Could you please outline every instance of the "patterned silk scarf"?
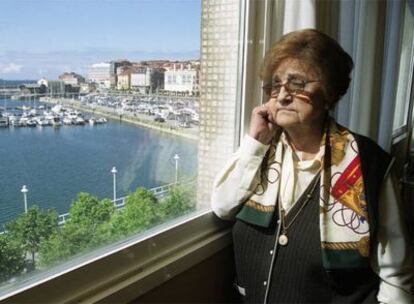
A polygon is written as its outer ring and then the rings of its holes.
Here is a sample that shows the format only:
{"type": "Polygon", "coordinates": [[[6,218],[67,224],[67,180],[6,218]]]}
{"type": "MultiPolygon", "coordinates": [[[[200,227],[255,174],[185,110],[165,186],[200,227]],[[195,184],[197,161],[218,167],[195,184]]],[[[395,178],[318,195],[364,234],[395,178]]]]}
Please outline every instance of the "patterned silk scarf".
{"type": "MultiPolygon", "coordinates": [[[[369,231],[367,203],[365,199],[364,185],[358,148],[354,137],[350,131],[336,123],[332,118],[328,118],[321,144],[324,154],[321,165],[320,194],[319,204],[320,208],[320,231],[322,255],[322,261],[325,269],[338,269],[362,267],[369,267],[369,231]]],[[[269,226],[277,210],[276,204],[279,193],[280,174],[283,157],[283,145],[278,134],[271,144],[263,160],[254,190],[237,215],[237,218],[246,222],[265,227],[269,226]]]]}

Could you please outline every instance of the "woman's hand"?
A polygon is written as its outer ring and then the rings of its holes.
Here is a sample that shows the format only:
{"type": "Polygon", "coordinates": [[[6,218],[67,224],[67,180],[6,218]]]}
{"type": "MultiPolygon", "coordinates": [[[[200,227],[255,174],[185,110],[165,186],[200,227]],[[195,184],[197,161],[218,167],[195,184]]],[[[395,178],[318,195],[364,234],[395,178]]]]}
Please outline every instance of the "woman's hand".
{"type": "Polygon", "coordinates": [[[270,111],[273,110],[271,106],[272,98],[267,103],[260,106],[254,108],[252,112],[250,126],[250,130],[249,135],[264,144],[268,144],[270,143],[278,128],[278,127],[274,121],[273,117],[270,111]]]}

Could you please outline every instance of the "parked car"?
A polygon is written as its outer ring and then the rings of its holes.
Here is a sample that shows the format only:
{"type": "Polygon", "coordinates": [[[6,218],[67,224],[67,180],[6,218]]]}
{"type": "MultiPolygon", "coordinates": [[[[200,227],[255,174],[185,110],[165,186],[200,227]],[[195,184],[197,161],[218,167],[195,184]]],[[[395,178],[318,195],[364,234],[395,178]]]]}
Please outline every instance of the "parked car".
{"type": "Polygon", "coordinates": [[[156,116],[154,119],[154,121],[159,122],[165,122],[165,119],[164,118],[160,116],[156,116]]]}

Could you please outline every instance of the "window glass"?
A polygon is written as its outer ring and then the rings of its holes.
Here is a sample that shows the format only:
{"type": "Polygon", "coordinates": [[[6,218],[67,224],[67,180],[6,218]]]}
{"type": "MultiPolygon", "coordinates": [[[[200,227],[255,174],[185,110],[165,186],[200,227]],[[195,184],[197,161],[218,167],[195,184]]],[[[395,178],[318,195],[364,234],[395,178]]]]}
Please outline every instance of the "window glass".
{"type": "Polygon", "coordinates": [[[394,115],[393,128],[394,133],[403,127],[407,124],[407,119],[411,84],[411,80],[413,76],[414,52],[414,1],[406,1],[405,8],[403,26],[403,31],[401,45],[401,54],[400,58],[398,80],[397,84],[396,102],[394,115]]]}
{"type": "Polygon", "coordinates": [[[113,1],[88,0],[84,1],[26,1],[6,0],[0,2],[0,35],[2,39],[0,56],[0,210],[0,295],[33,274],[50,269],[72,258],[94,250],[205,207],[197,202],[198,153],[200,120],[200,94],[196,79],[200,76],[176,83],[176,79],[187,73],[200,74],[200,52],[201,0],[113,1]]]}

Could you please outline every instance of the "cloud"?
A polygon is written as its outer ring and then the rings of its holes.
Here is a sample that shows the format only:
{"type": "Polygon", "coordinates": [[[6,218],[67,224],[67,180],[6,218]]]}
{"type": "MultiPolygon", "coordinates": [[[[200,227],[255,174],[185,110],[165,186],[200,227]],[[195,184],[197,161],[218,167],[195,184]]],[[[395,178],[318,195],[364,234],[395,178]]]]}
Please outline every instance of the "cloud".
{"type": "Polygon", "coordinates": [[[4,65],[5,66],[0,65],[0,73],[4,74],[8,74],[19,73],[21,70],[23,66],[18,64],[12,63],[8,63],[10,64],[4,65]]]}
{"type": "Polygon", "coordinates": [[[10,51],[5,52],[0,49],[0,54],[3,64],[0,63],[0,78],[17,80],[18,79],[31,79],[35,80],[44,77],[51,79],[57,79],[59,75],[65,72],[76,72],[86,77],[88,69],[91,64],[106,61],[121,59],[126,59],[134,61],[157,59],[176,60],[196,59],[200,57],[199,50],[180,51],[156,50],[149,51],[135,50],[125,50],[104,48],[98,49],[91,49],[71,51],[34,52],[23,50],[14,52],[10,51]]]}

